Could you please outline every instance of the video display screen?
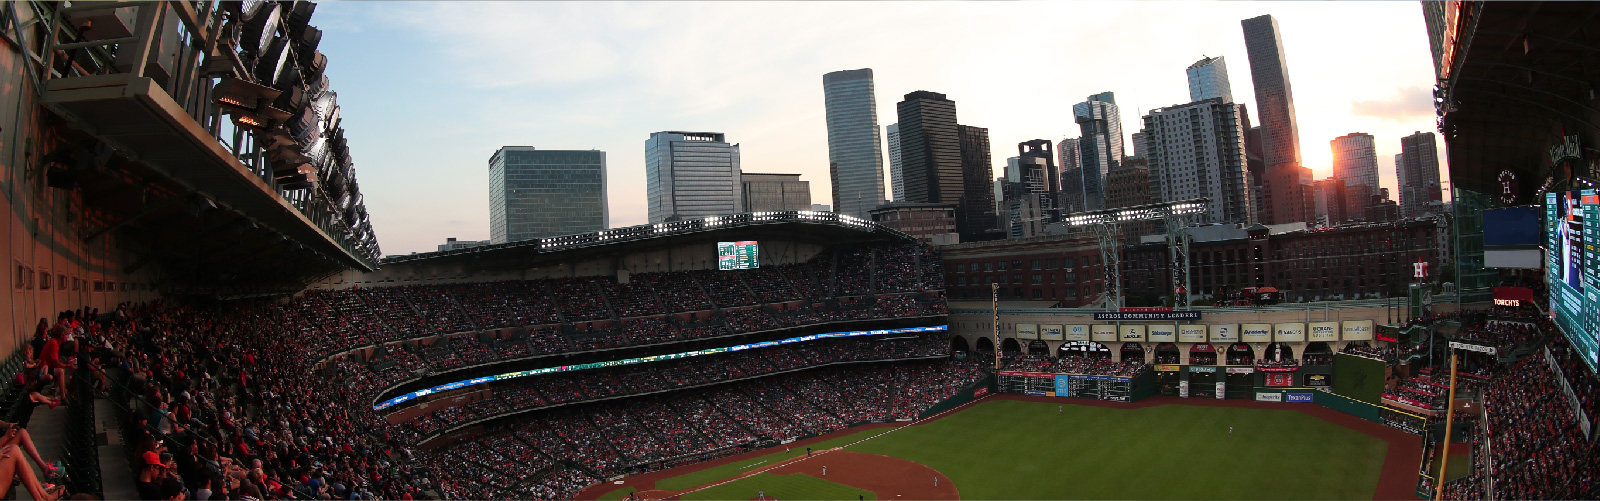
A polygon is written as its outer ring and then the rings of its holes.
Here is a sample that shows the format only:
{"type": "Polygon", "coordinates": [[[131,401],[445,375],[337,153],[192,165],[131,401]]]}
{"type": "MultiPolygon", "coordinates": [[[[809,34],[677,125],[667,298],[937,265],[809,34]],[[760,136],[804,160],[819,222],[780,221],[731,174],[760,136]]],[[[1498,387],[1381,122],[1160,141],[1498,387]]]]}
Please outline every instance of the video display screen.
{"type": "Polygon", "coordinates": [[[1600,330],[1600,253],[1596,247],[1600,242],[1600,193],[1592,189],[1546,194],[1547,279],[1550,285],[1550,314],[1592,371],[1600,364],[1600,351],[1597,347],[1596,332],[1600,330]]]}
{"type": "Polygon", "coordinates": [[[759,268],[758,249],[758,241],[738,241],[736,242],[718,242],[717,245],[719,270],[739,270],[759,268]]]}

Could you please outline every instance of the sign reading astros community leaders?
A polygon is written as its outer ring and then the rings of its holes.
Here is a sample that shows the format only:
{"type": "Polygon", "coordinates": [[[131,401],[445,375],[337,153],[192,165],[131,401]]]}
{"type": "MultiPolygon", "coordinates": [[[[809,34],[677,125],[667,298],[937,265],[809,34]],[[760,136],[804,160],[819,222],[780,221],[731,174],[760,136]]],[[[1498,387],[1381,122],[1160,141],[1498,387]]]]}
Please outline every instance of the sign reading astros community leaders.
{"type": "Polygon", "coordinates": [[[1093,314],[1094,320],[1101,321],[1152,321],[1175,320],[1200,320],[1202,315],[1200,311],[1160,311],[1156,312],[1098,312],[1093,314]]]}

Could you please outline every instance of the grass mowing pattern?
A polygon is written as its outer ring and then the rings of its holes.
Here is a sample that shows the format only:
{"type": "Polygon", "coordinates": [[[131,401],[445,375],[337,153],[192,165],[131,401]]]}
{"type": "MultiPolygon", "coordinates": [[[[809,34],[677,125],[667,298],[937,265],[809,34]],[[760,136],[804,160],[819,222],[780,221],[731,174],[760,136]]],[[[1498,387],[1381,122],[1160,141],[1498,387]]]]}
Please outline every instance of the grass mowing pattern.
{"type": "Polygon", "coordinates": [[[1065,404],[1061,413],[1056,404],[995,399],[927,424],[906,428],[849,448],[853,451],[891,456],[918,462],[945,473],[955,482],[964,499],[1370,499],[1374,493],[1388,446],[1383,440],[1292,410],[1279,410],[1167,405],[1136,409],[1119,409],[1065,404]],[[1233,437],[1228,436],[1228,426],[1236,428],[1233,437]]]}
{"type": "Polygon", "coordinates": [[[877,499],[875,493],[842,485],[804,474],[778,475],[763,473],[701,491],[687,494],[682,497],[683,501],[704,500],[741,500],[757,498],[758,492],[764,492],[768,499],[775,498],[782,501],[820,500],[847,500],[861,496],[868,501],[877,499]]]}

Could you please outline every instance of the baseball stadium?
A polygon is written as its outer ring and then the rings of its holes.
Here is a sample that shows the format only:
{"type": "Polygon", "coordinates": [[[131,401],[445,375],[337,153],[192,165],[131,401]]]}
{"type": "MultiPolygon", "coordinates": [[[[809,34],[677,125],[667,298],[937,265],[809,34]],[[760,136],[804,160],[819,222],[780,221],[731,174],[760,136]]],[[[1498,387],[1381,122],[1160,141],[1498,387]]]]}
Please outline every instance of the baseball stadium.
{"type": "Polygon", "coordinates": [[[1452,212],[1331,228],[1245,226],[1210,248],[1179,210],[1207,200],[1074,214],[1060,235],[939,244],[889,224],[825,210],[752,211],[385,257],[371,225],[313,18],[314,2],[10,2],[3,4],[0,109],[16,110],[1,123],[0,158],[13,291],[0,317],[14,332],[4,339],[0,465],[14,499],[565,499],[598,500],[1329,499],[1593,499],[1598,497],[1596,341],[1600,260],[1579,224],[1600,212],[1590,175],[1595,149],[1551,152],[1542,134],[1556,127],[1575,144],[1600,144],[1590,71],[1600,65],[1595,43],[1569,44],[1556,55],[1521,62],[1528,33],[1577,33],[1600,12],[1593,3],[1447,2],[1439,113],[1457,193],[1452,212]],[[1586,121],[1506,97],[1530,92],[1571,97],[1587,77],[1586,121]],[[1502,204],[1492,168],[1540,180],[1554,166],[1512,160],[1545,156],[1564,168],[1570,185],[1505,184],[1502,204]],[[1167,224],[1164,237],[1120,240],[1119,224],[1167,224]],[[1530,237],[1506,230],[1536,224],[1530,237]]]}

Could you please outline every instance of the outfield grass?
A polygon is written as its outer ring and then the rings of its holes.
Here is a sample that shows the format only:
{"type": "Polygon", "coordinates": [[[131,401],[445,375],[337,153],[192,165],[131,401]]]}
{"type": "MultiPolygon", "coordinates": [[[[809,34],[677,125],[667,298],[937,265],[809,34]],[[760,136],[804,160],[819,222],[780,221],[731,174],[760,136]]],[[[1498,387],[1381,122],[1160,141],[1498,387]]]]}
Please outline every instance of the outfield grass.
{"type": "Polygon", "coordinates": [[[964,499],[1370,499],[1374,493],[1387,449],[1386,441],[1291,410],[1164,405],[1139,409],[1116,409],[1066,404],[1060,413],[1057,404],[998,400],[986,402],[928,424],[906,428],[849,448],[854,451],[892,456],[915,461],[939,470],[954,481],[964,499]],[[1236,428],[1230,438],[1228,426],[1236,428]]]}
{"type": "Polygon", "coordinates": [[[876,494],[870,491],[853,488],[804,474],[780,475],[763,473],[701,491],[686,494],[681,498],[685,501],[700,500],[737,500],[754,499],[762,491],[768,499],[776,499],[784,501],[819,500],[844,500],[857,499],[876,500],[876,494]]]}

